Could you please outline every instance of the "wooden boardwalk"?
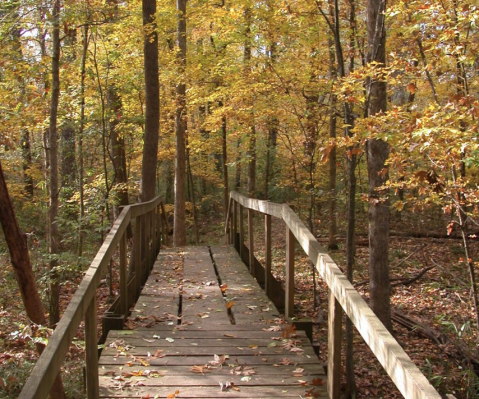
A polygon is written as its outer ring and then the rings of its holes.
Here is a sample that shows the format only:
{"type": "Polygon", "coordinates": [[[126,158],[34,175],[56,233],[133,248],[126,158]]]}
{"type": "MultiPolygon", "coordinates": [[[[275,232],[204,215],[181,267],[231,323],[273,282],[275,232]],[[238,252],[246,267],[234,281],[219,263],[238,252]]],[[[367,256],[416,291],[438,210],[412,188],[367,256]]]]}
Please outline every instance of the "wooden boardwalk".
{"type": "Polygon", "coordinates": [[[287,397],[304,398],[309,397],[326,398],[326,377],[309,341],[303,331],[295,331],[288,325],[282,324],[280,314],[258,285],[233,249],[226,246],[188,247],[179,251],[161,252],[127,324],[132,330],[110,331],[99,362],[100,386],[100,398],[272,398],[287,397]]]}

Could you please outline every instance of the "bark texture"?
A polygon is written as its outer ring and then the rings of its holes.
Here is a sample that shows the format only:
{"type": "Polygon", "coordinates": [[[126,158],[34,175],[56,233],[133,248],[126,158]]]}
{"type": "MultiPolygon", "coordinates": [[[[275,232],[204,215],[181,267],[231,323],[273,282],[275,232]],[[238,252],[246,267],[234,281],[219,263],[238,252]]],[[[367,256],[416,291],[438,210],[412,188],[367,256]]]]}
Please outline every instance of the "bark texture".
{"type": "Polygon", "coordinates": [[[176,147],[175,170],[175,184],[174,225],[174,246],[182,246],[186,245],[186,228],[185,224],[186,214],[185,208],[186,170],[186,132],[187,128],[186,109],[186,86],[184,80],[184,73],[186,65],[186,6],[187,0],[177,0],[177,11],[178,15],[177,32],[178,58],[178,75],[180,80],[176,87],[176,102],[175,127],[176,147]]]}
{"type": "MultiPolygon", "coordinates": [[[[379,139],[371,139],[367,144],[369,191],[369,208],[368,212],[369,228],[369,244],[370,302],[371,308],[388,329],[392,331],[390,303],[390,288],[388,259],[390,214],[387,193],[378,189],[388,180],[388,173],[385,163],[389,155],[389,148],[387,143],[379,139]]],[[[377,62],[379,66],[384,66],[386,60],[384,15],[386,8],[386,0],[367,0],[368,62],[377,62]]],[[[369,117],[387,110],[387,87],[384,81],[371,79],[369,83],[368,110],[369,117]]]]}
{"type": "Polygon", "coordinates": [[[48,144],[50,167],[50,191],[49,224],[49,246],[51,258],[50,263],[50,302],[49,317],[50,325],[53,326],[58,322],[60,317],[59,304],[59,298],[60,288],[56,269],[58,265],[57,257],[59,244],[59,233],[57,221],[59,202],[58,152],[57,128],[58,110],[60,90],[59,61],[60,63],[60,29],[59,25],[60,21],[60,1],[58,0],[54,3],[52,16],[53,20],[52,37],[53,48],[52,59],[52,73],[50,113],[48,144]]]}
{"type": "Polygon", "coordinates": [[[143,0],[142,5],[144,33],[144,62],[145,84],[145,123],[144,142],[142,164],[142,172],[140,184],[140,202],[150,201],[155,196],[156,188],[156,173],[159,131],[159,109],[160,105],[159,100],[158,39],[155,20],[156,16],[156,0],[143,0]]]}

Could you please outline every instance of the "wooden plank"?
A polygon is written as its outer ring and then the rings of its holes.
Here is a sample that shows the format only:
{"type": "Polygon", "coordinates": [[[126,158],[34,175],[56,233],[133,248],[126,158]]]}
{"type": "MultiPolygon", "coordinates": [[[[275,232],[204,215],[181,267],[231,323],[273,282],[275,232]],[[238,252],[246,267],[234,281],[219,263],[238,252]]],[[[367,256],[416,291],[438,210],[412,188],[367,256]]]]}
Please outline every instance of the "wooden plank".
{"type": "MultiPolygon", "coordinates": [[[[206,370],[204,374],[229,376],[230,375],[244,375],[249,373],[236,374],[242,371],[253,370],[257,376],[267,376],[271,375],[290,376],[300,374],[307,376],[316,376],[319,378],[324,378],[325,374],[323,367],[318,368],[316,364],[305,364],[300,367],[294,364],[287,365],[279,364],[274,365],[268,364],[256,364],[252,366],[237,363],[235,359],[227,359],[222,367],[214,366],[206,362],[211,367],[211,370],[206,370]],[[301,373],[298,373],[298,368],[304,369],[301,373]]],[[[201,358],[202,362],[190,362],[180,365],[168,365],[167,367],[159,366],[140,366],[124,367],[121,365],[111,365],[105,364],[99,369],[100,376],[107,377],[114,377],[123,375],[125,373],[131,373],[134,371],[139,375],[143,374],[147,376],[152,373],[157,373],[164,376],[184,375],[188,375],[192,372],[191,368],[195,365],[204,365],[207,358],[201,358]]]]}
{"type": "MultiPolygon", "coordinates": [[[[246,338],[253,338],[278,340],[289,327],[288,325],[276,326],[266,325],[263,330],[260,325],[255,326],[247,325],[227,325],[201,326],[201,329],[197,329],[193,326],[178,326],[173,331],[166,326],[158,325],[154,328],[117,331],[110,331],[109,338],[113,339],[122,338],[126,336],[150,339],[154,335],[160,332],[160,335],[165,332],[172,333],[174,337],[181,339],[185,338],[210,339],[226,339],[230,340],[246,338]],[[268,328],[273,329],[275,330],[268,330],[268,328]]],[[[296,339],[307,340],[306,332],[298,330],[295,335],[296,339]]]]}
{"type": "MultiPolygon", "coordinates": [[[[290,327],[277,324],[279,314],[273,304],[268,300],[235,251],[229,247],[212,247],[213,262],[208,248],[194,247],[184,248],[184,259],[182,297],[182,324],[169,327],[166,323],[154,324],[151,329],[144,328],[127,331],[111,331],[100,359],[101,397],[165,397],[179,390],[179,397],[217,397],[224,394],[230,397],[298,397],[313,389],[317,392],[317,397],[325,397],[327,391],[321,386],[313,386],[313,381],[324,383],[326,376],[304,332],[300,331],[293,337],[284,339],[282,334],[290,327]],[[210,370],[202,375],[191,370],[195,366],[209,365],[216,355],[228,355],[225,364],[220,368],[210,370]],[[255,368],[255,373],[249,376],[230,374],[234,367],[239,365],[255,368]],[[230,390],[221,394],[219,388],[219,381],[234,383],[240,391],[230,390]],[[239,324],[232,325],[224,304],[230,300],[234,301],[231,312],[239,324]],[[221,282],[227,285],[225,296],[220,288],[215,270],[215,265],[221,282]],[[199,311],[209,316],[197,321],[199,311]],[[147,370],[158,378],[141,375],[147,370]]],[[[176,295],[165,281],[176,284],[181,277],[164,274],[160,281],[155,280],[158,267],[158,262],[145,287],[148,294],[142,294],[135,308],[138,317],[151,311],[160,313],[164,301],[172,300],[176,295]]]]}
{"type": "MultiPolygon", "coordinates": [[[[99,360],[100,368],[106,365],[115,365],[125,367],[130,364],[134,367],[142,366],[142,361],[148,361],[149,367],[154,366],[172,366],[199,365],[207,363],[212,360],[213,354],[191,356],[177,355],[167,355],[163,357],[158,357],[152,356],[148,357],[119,357],[110,353],[110,355],[102,354],[99,360]]],[[[315,365],[319,371],[323,367],[319,365],[317,357],[302,357],[300,363],[293,357],[280,354],[273,354],[258,356],[250,354],[243,354],[234,357],[234,361],[246,365],[269,365],[273,368],[275,364],[281,364],[284,358],[299,367],[303,367],[306,365],[315,365]]]]}
{"type": "Polygon", "coordinates": [[[198,345],[189,347],[173,345],[166,345],[163,341],[161,345],[153,346],[137,346],[126,349],[120,348],[105,347],[101,355],[118,355],[119,357],[140,356],[147,356],[152,353],[152,348],[162,350],[165,356],[190,356],[222,354],[226,354],[230,356],[252,355],[257,356],[278,355],[287,356],[300,362],[302,358],[307,356],[316,357],[313,348],[309,346],[298,347],[297,350],[301,350],[301,352],[293,352],[280,346],[272,347],[260,347],[255,345],[253,340],[250,345],[239,346],[229,345],[218,345],[212,348],[198,345]]]}
{"type": "MultiPolygon", "coordinates": [[[[142,386],[150,387],[167,386],[190,387],[210,386],[217,387],[220,381],[225,381],[234,382],[235,386],[254,386],[258,387],[273,386],[279,387],[286,386],[301,386],[301,381],[308,382],[311,386],[313,378],[321,378],[320,374],[306,375],[303,373],[297,376],[292,376],[290,372],[282,374],[254,374],[250,376],[245,376],[250,378],[243,378],[244,376],[232,374],[225,367],[225,371],[218,370],[213,368],[207,369],[204,364],[198,366],[204,370],[203,374],[187,370],[181,374],[174,374],[170,372],[154,374],[154,372],[152,377],[142,375],[136,376],[137,375],[130,376],[136,369],[127,370],[116,373],[119,376],[124,376],[124,379],[136,386],[140,380],[142,386]]],[[[99,376],[100,384],[106,386],[110,385],[116,381],[112,376],[99,376]]],[[[139,371],[134,374],[140,374],[139,371]]]]}
{"type": "Polygon", "coordinates": [[[219,323],[228,324],[230,321],[225,305],[225,301],[218,283],[217,277],[208,247],[187,247],[185,251],[182,304],[182,324],[191,324],[198,325],[219,323]]]}
{"type": "Polygon", "coordinates": [[[212,254],[218,273],[221,277],[221,282],[226,285],[225,294],[229,302],[233,303],[231,310],[233,316],[236,324],[247,323],[255,323],[274,322],[275,319],[281,316],[274,304],[266,297],[263,291],[256,281],[244,265],[236,251],[230,247],[222,246],[211,246],[212,254]]]}
{"type": "Polygon", "coordinates": [[[277,387],[239,386],[239,391],[230,389],[226,392],[221,392],[219,384],[214,387],[210,387],[206,386],[202,387],[162,387],[158,387],[151,393],[147,388],[143,387],[119,389],[107,387],[102,387],[100,394],[100,398],[137,398],[146,397],[149,393],[152,398],[158,395],[158,398],[165,398],[169,395],[174,395],[175,391],[179,391],[178,398],[205,398],[217,399],[218,397],[237,398],[249,398],[254,399],[267,398],[290,397],[299,398],[303,397],[326,398],[327,394],[320,389],[322,387],[306,386],[291,386],[277,387]],[[308,395],[308,392],[314,392],[315,394],[308,395]]]}

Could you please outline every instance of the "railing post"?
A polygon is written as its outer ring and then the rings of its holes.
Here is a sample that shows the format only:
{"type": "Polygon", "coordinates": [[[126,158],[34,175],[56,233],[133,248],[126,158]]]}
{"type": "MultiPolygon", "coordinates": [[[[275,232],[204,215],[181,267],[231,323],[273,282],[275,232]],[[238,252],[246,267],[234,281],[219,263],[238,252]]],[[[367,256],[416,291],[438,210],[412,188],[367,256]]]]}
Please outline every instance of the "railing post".
{"type": "Polygon", "coordinates": [[[232,224],[233,222],[232,229],[232,234],[233,238],[232,241],[233,245],[237,251],[238,252],[239,252],[239,248],[237,245],[237,231],[238,223],[237,216],[238,218],[237,211],[238,213],[237,207],[237,203],[234,199],[233,202],[233,219],[232,224]]]}
{"type": "Polygon", "coordinates": [[[253,211],[252,209],[248,209],[248,228],[249,250],[249,266],[250,272],[254,278],[255,277],[256,277],[255,265],[254,248],[254,236],[253,215],[253,211]]]}
{"type": "Polygon", "coordinates": [[[163,218],[165,234],[164,237],[164,244],[167,245],[168,245],[168,236],[170,232],[169,231],[169,226],[168,221],[163,203],[161,203],[161,211],[163,218]]]}
{"type": "Polygon", "coordinates": [[[242,260],[243,260],[244,250],[244,207],[241,205],[239,205],[239,253],[242,260]]]}
{"type": "Polygon", "coordinates": [[[294,281],[294,264],[295,242],[295,238],[293,232],[286,226],[286,285],[285,312],[285,316],[289,318],[294,317],[294,292],[295,288],[294,281]]]}
{"type": "Polygon", "coordinates": [[[127,261],[127,244],[126,233],[124,233],[120,240],[120,311],[123,316],[124,314],[125,320],[128,315],[128,296],[127,261]]]}
{"type": "Polygon", "coordinates": [[[94,295],[86,311],[85,318],[85,339],[86,373],[87,397],[90,399],[97,399],[99,396],[99,384],[98,361],[97,325],[96,312],[96,296],[94,295]]]}
{"type": "Polygon", "coordinates": [[[329,290],[329,303],[328,326],[328,359],[327,382],[328,395],[330,399],[340,399],[341,364],[341,337],[342,309],[339,303],[334,296],[331,290],[329,290]]]}
{"type": "Polygon", "coordinates": [[[265,214],[264,224],[265,226],[265,290],[266,294],[270,299],[272,296],[272,282],[271,278],[272,274],[271,273],[272,257],[271,234],[271,215],[265,214]]]}
{"type": "Polygon", "coordinates": [[[142,235],[141,216],[136,217],[135,230],[135,260],[134,258],[135,264],[135,298],[138,298],[141,290],[141,271],[142,253],[141,255],[142,249],[142,235]]]}
{"type": "Polygon", "coordinates": [[[155,228],[155,249],[156,257],[158,254],[161,250],[161,238],[162,232],[161,213],[160,206],[159,204],[156,208],[156,214],[155,212],[156,217],[155,228]]]}

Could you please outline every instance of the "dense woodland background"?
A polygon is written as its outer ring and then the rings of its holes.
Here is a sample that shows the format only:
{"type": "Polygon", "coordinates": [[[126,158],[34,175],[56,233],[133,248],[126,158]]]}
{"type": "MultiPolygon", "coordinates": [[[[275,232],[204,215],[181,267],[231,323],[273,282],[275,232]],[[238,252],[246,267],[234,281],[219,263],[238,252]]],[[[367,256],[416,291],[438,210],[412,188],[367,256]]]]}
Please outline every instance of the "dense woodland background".
{"type": "MultiPolygon", "coordinates": [[[[419,366],[441,392],[455,393],[459,399],[477,397],[478,318],[475,274],[479,261],[475,242],[479,227],[478,153],[479,117],[479,8],[474,0],[409,1],[323,0],[213,0],[143,1],[3,0],[0,6],[0,159],[20,227],[27,235],[31,261],[42,300],[53,325],[122,206],[160,194],[168,205],[175,244],[207,242],[220,236],[230,189],[253,197],[291,204],[317,237],[330,248],[338,263],[368,296],[369,267],[375,262],[394,278],[413,278],[392,291],[392,305],[414,313],[407,305],[413,296],[422,310],[415,315],[449,337],[450,349],[421,358],[419,366]],[[144,54],[158,54],[158,64],[144,63],[144,54]],[[383,89],[384,105],[374,106],[383,89]],[[372,250],[362,250],[370,235],[372,250]],[[159,93],[159,104],[151,108],[154,95],[159,93]],[[147,73],[158,70],[157,82],[147,73]]],[[[6,243],[2,239],[0,314],[0,390],[2,397],[15,397],[34,359],[31,334],[21,308],[6,243]]],[[[318,300],[310,293],[302,311],[318,320],[318,300]]],[[[312,277],[306,264],[298,282],[312,288],[312,277]]],[[[395,397],[393,392],[368,390],[364,397],[395,397]]],[[[414,333],[410,331],[398,338],[406,342],[414,333]]],[[[72,349],[72,362],[82,350],[72,349]]],[[[278,259],[276,274],[283,273],[278,259]]],[[[371,291],[371,306],[376,301],[371,291]]]]}

